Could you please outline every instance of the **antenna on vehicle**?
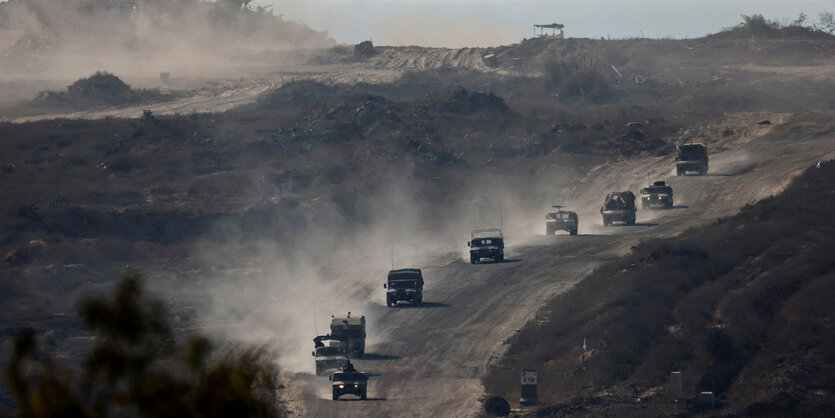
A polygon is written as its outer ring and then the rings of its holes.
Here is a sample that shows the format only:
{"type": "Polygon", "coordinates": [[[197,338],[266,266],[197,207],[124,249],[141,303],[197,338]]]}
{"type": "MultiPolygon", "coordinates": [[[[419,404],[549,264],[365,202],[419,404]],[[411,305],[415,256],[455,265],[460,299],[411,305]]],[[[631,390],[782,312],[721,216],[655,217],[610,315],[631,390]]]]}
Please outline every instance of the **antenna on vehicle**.
{"type": "Polygon", "coordinates": [[[500,227],[503,231],[503,203],[501,197],[500,200],[500,227]]]}
{"type": "Polygon", "coordinates": [[[391,269],[394,270],[394,264],[393,260],[394,252],[394,245],[392,242],[391,247],[391,269]]]}
{"type": "Polygon", "coordinates": [[[415,262],[418,268],[418,269],[422,269],[421,268],[418,255],[417,252],[416,247],[413,247],[414,254],[415,258],[415,262]]]}
{"type": "Polygon", "coordinates": [[[318,327],[316,317],[315,308],[314,306],[313,313],[314,321],[314,325],[316,333],[315,335],[319,336],[318,331],[318,327]]]}

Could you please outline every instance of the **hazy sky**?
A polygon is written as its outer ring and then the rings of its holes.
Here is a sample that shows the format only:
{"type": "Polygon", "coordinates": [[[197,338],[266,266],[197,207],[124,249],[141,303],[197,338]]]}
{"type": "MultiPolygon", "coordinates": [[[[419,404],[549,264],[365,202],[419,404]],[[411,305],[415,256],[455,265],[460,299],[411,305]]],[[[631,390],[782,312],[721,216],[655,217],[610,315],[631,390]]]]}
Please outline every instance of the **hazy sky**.
{"type": "Polygon", "coordinates": [[[804,11],[816,23],[819,12],[826,10],[835,12],[835,1],[798,0],[794,1],[744,0],[465,0],[255,0],[262,5],[273,4],[274,14],[284,14],[285,19],[304,23],[316,30],[327,30],[338,42],[353,43],[370,39],[377,45],[409,45],[458,47],[471,46],[493,46],[518,42],[525,37],[531,37],[534,23],[562,23],[566,25],[565,34],[571,37],[645,37],[697,37],[741,23],[740,14],[762,14],[768,18],[788,22],[804,11]]]}

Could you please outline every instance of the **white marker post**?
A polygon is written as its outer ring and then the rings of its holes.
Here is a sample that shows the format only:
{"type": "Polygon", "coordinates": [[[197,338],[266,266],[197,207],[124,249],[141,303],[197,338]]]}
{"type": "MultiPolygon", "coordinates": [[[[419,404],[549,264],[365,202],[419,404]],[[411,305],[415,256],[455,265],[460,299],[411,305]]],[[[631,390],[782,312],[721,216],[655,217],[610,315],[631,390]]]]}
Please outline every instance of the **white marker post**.
{"type": "Polygon", "coordinates": [[[521,394],[520,405],[532,405],[537,403],[537,370],[521,370],[521,394]]]}
{"type": "Polygon", "coordinates": [[[682,388],[681,381],[681,372],[671,372],[671,377],[670,386],[671,396],[676,402],[681,396],[681,392],[682,388]]]}

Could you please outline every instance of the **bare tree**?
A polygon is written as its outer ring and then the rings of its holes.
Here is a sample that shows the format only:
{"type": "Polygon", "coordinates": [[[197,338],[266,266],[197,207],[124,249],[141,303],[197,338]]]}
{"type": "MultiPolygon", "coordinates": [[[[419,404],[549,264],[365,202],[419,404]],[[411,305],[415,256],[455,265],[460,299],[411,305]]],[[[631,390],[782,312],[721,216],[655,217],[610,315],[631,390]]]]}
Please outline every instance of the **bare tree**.
{"type": "Polygon", "coordinates": [[[816,27],[816,29],[832,34],[835,30],[835,15],[831,12],[825,11],[820,13],[819,14],[819,23],[816,27]]]}
{"type": "Polygon", "coordinates": [[[808,17],[804,12],[800,12],[797,18],[788,25],[790,26],[794,26],[803,27],[808,17]]]}

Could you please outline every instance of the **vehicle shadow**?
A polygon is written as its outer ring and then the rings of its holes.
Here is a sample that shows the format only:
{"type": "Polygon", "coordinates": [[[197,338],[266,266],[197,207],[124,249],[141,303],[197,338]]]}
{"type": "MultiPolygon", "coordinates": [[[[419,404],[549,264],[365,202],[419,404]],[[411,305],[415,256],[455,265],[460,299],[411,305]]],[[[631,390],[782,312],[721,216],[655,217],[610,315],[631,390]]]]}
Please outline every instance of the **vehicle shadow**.
{"type": "Polygon", "coordinates": [[[622,226],[629,227],[648,227],[655,226],[659,225],[657,223],[641,222],[636,222],[636,223],[629,225],[624,225],[622,226]]]}
{"type": "Polygon", "coordinates": [[[708,173],[704,175],[706,176],[713,177],[729,177],[734,176],[734,174],[722,173],[708,173]]]}
{"type": "Polygon", "coordinates": [[[407,309],[432,308],[446,308],[452,306],[444,303],[434,302],[423,302],[419,304],[398,304],[394,307],[407,309]]]}
{"type": "Polygon", "coordinates": [[[690,207],[687,205],[676,205],[670,208],[671,209],[686,209],[690,207]]]}
{"type": "Polygon", "coordinates": [[[399,356],[390,355],[374,353],[366,353],[359,359],[364,360],[369,360],[373,361],[378,360],[392,360],[400,358],[399,356]]]}
{"type": "Polygon", "coordinates": [[[379,398],[375,398],[369,397],[368,398],[364,400],[358,397],[347,399],[349,398],[341,398],[337,401],[342,402],[356,402],[377,401],[385,401],[388,399],[383,397],[379,398]]]}
{"type": "Polygon", "coordinates": [[[487,264],[485,265],[494,264],[513,263],[523,261],[522,259],[505,259],[502,261],[496,261],[480,262],[477,264],[487,264]]]}

